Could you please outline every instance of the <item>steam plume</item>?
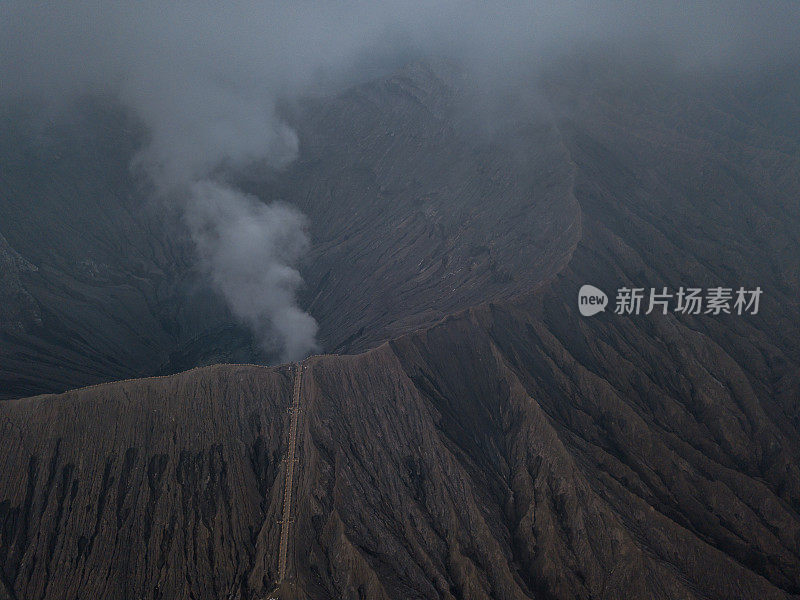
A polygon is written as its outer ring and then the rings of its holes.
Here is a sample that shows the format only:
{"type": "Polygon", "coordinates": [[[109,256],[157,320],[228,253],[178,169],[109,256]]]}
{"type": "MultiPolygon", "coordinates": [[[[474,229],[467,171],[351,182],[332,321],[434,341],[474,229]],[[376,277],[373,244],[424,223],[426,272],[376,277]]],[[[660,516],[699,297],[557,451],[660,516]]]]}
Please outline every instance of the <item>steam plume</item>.
{"type": "Polygon", "coordinates": [[[308,239],[303,230],[305,219],[299,212],[288,206],[275,203],[266,205],[255,198],[211,181],[199,181],[191,185],[191,200],[187,206],[186,217],[197,250],[214,286],[224,297],[235,314],[249,325],[263,340],[270,342],[276,337],[284,360],[297,360],[315,348],[316,321],[295,305],[295,291],[302,282],[299,272],[293,266],[308,247],[308,239]]]}
{"type": "Polygon", "coordinates": [[[228,2],[77,0],[71,2],[8,0],[0,2],[0,102],[25,94],[61,103],[88,93],[112,94],[140,117],[151,137],[134,162],[148,173],[162,197],[183,197],[187,220],[204,271],[238,317],[250,325],[270,350],[276,342],[287,360],[313,350],[316,324],[296,306],[295,293],[301,282],[296,266],[308,242],[300,214],[281,205],[267,206],[223,183],[222,174],[260,160],[280,169],[298,153],[298,138],[275,110],[280,100],[341,86],[409,61],[434,55],[457,61],[472,71],[479,87],[490,91],[512,85],[553,50],[598,40],[631,41],[671,49],[679,63],[740,65],[764,57],[798,54],[796,23],[800,14],[796,0],[712,0],[696,3],[668,0],[606,0],[512,1],[499,4],[465,0],[371,2],[356,0],[330,3],[306,0],[293,2],[232,0],[228,2]]]}

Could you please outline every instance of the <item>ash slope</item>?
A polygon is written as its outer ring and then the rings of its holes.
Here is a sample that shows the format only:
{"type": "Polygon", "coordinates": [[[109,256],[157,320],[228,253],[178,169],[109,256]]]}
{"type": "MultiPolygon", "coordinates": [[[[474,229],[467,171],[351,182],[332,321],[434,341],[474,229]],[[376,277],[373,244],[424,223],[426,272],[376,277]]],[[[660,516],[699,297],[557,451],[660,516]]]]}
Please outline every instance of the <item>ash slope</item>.
{"type": "Polygon", "coordinates": [[[646,72],[621,70],[592,79],[598,65],[555,73],[546,83],[555,119],[576,174],[573,192],[580,208],[581,238],[567,265],[552,282],[514,300],[488,303],[360,356],[320,359],[311,371],[305,519],[298,533],[310,555],[297,563],[303,590],[311,597],[600,598],[721,598],[796,597],[800,594],[800,310],[800,299],[799,108],[791,92],[798,81],[788,73],[767,73],[754,89],[721,78],[693,89],[683,80],[654,80],[646,72]],[[758,316],[597,315],[587,320],[576,313],[577,291],[586,282],[612,293],[619,287],[763,286],[764,297],[758,316]]]}
{"type": "Polygon", "coordinates": [[[130,163],[144,137],[139,124],[105,100],[86,101],[67,124],[43,124],[22,111],[0,116],[0,400],[68,389],[104,381],[174,372],[203,364],[228,361],[259,362],[265,358],[247,332],[235,324],[223,303],[200,284],[189,242],[173,210],[146,201],[149,192],[130,170],[130,163]]]}
{"type": "MultiPolygon", "coordinates": [[[[767,73],[757,87],[721,80],[693,89],[684,80],[666,81],[623,69],[592,79],[580,65],[549,75],[544,90],[555,109],[547,136],[555,135],[571,177],[562,205],[579,207],[580,240],[563,244],[569,261],[550,282],[502,292],[504,300],[481,304],[359,355],[313,358],[307,368],[291,568],[298,595],[313,598],[754,598],[785,598],[800,595],[800,350],[798,213],[800,117],[791,75],[767,73]],[[598,315],[586,320],[575,312],[577,288],[591,282],[611,293],[619,286],[763,286],[764,295],[759,316],[598,315]]],[[[215,598],[229,594],[258,599],[269,593],[277,566],[280,459],[284,455],[291,381],[286,369],[221,366],[156,380],[126,382],[53,396],[16,400],[0,404],[4,456],[0,479],[2,584],[8,597],[75,598],[82,587],[97,595],[215,598]]],[[[318,281],[336,282],[322,272],[310,275],[314,297],[318,281]]],[[[503,228],[481,233],[503,239],[503,228]]],[[[11,254],[21,273],[26,264],[11,254]]],[[[361,316],[351,304],[340,309],[361,316]]]]}
{"type": "Polygon", "coordinates": [[[548,320],[578,317],[551,304],[559,301],[547,294],[540,305],[512,308],[492,306],[467,312],[419,335],[408,336],[375,351],[352,358],[327,358],[314,363],[308,392],[307,469],[301,490],[301,546],[311,548],[298,565],[309,597],[602,598],[726,598],[785,597],[797,593],[800,572],[797,437],[782,433],[746,383],[746,377],[712,341],[666,319],[651,334],[643,335],[628,323],[600,326],[568,341],[556,335],[548,320]],[[656,359],[671,376],[648,378],[640,369],[656,359]]]}
{"type": "Polygon", "coordinates": [[[292,374],[288,368],[222,366],[204,368],[169,377],[108,384],[53,396],[8,401],[2,404],[2,437],[5,448],[2,459],[0,518],[3,524],[0,554],[3,598],[227,598],[232,590],[241,590],[245,597],[255,597],[248,590],[263,590],[263,582],[274,577],[280,518],[279,476],[285,443],[285,400],[291,392],[292,374]]]}
{"type": "MultiPolygon", "coordinates": [[[[778,420],[779,408],[713,340],[670,317],[655,319],[647,332],[630,319],[596,320],[566,336],[558,330],[564,322],[582,323],[559,295],[573,285],[565,280],[515,306],[485,305],[360,355],[310,358],[304,381],[290,576],[299,597],[318,598],[788,598],[800,591],[800,519],[797,427],[778,420]]],[[[220,366],[164,378],[110,384],[60,395],[10,401],[1,405],[5,458],[0,477],[0,556],[7,595],[12,598],[144,597],[259,598],[271,590],[276,570],[282,484],[280,461],[285,452],[292,375],[284,368],[220,366]]]]}
{"type": "MultiPolygon", "coordinates": [[[[630,107],[609,102],[630,84],[621,73],[615,81],[576,94],[574,86],[552,86],[547,92],[566,109],[556,124],[575,174],[572,192],[580,207],[581,237],[565,266],[552,281],[514,299],[481,304],[362,354],[312,358],[306,371],[290,565],[291,584],[300,598],[791,598],[800,595],[800,360],[797,342],[797,207],[791,202],[800,170],[789,121],[776,124],[761,117],[746,94],[721,85],[693,115],[654,84],[630,107]],[[589,281],[610,292],[620,286],[761,285],[765,291],[759,316],[579,315],[575,310],[577,289],[589,281]],[[720,118],[706,129],[710,113],[720,118]]],[[[78,598],[80,593],[124,597],[262,598],[271,591],[277,567],[278,527],[291,379],[286,369],[221,366],[154,380],[133,381],[0,404],[4,453],[0,481],[0,555],[5,593],[10,597],[78,598]]]]}
{"type": "MultiPolygon", "coordinates": [[[[582,220],[588,215],[639,255],[637,262],[624,265],[624,276],[634,284],[770,286],[766,297],[789,308],[761,329],[782,340],[782,352],[795,350],[800,279],[798,181],[800,137],[797,69],[765,74],[755,82],[661,74],[609,61],[590,64],[572,58],[554,68],[518,103],[470,111],[469,107],[487,100],[449,66],[414,64],[386,78],[359,85],[338,96],[307,101],[290,115],[301,138],[301,156],[285,173],[243,175],[242,185],[266,201],[279,200],[295,205],[310,216],[312,250],[301,270],[306,284],[299,300],[320,323],[320,341],[325,352],[356,352],[433,323],[445,315],[483,301],[507,299],[535,288],[563,268],[582,236],[582,220]]],[[[145,192],[127,167],[143,136],[125,116],[103,104],[90,106],[75,131],[46,130],[43,139],[31,144],[11,122],[5,122],[0,159],[0,398],[56,391],[105,380],[168,373],[211,362],[263,362],[269,359],[194,274],[191,245],[169,216],[144,205],[145,192]]]]}
{"type": "MultiPolygon", "coordinates": [[[[520,293],[553,275],[567,260],[580,234],[579,212],[571,191],[574,173],[560,135],[551,122],[535,114],[520,127],[506,122],[502,135],[476,135],[475,125],[463,116],[466,89],[449,71],[415,64],[391,76],[355,87],[338,96],[309,101],[292,116],[301,137],[301,155],[291,168],[275,175],[260,168],[242,176],[244,187],[267,202],[277,200],[295,205],[310,217],[312,250],[301,269],[306,284],[300,303],[320,324],[320,342],[325,351],[358,351],[439,320],[444,315],[482,301],[520,293]]],[[[107,104],[90,105],[73,128],[44,127],[44,134],[32,142],[13,118],[2,122],[0,154],[0,356],[0,399],[57,391],[103,381],[173,372],[212,362],[268,362],[272,357],[235,323],[219,298],[212,295],[195,271],[192,247],[174,213],[146,203],[147,191],[128,166],[143,137],[134,122],[107,104]]]]}

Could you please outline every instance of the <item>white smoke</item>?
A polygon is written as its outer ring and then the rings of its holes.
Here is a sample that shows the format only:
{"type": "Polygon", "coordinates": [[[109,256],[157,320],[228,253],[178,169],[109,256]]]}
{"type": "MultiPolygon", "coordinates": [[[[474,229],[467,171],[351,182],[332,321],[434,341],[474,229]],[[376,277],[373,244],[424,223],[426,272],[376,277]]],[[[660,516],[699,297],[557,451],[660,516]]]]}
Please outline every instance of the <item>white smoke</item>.
{"type": "MultiPolygon", "coordinates": [[[[299,360],[315,349],[316,321],[296,305],[296,291],[303,282],[296,266],[308,244],[304,218],[297,211],[282,205],[267,205],[214,179],[213,175],[221,170],[237,169],[263,159],[275,167],[281,167],[295,158],[298,150],[297,135],[275,113],[273,98],[262,85],[243,85],[244,79],[228,80],[203,68],[194,69],[192,61],[180,61],[172,67],[144,69],[136,62],[119,92],[121,99],[148,124],[150,141],[135,157],[134,166],[144,169],[155,184],[160,195],[180,198],[202,271],[206,273],[213,287],[226,301],[235,316],[249,326],[268,352],[280,351],[282,360],[299,360]]],[[[166,56],[161,60],[175,60],[175,56],[166,56]]]]}
{"type": "Polygon", "coordinates": [[[316,347],[315,337],[318,326],[313,318],[295,306],[295,292],[302,282],[299,272],[293,267],[307,249],[309,241],[304,232],[305,217],[291,207],[276,203],[266,205],[256,198],[211,181],[198,181],[190,186],[191,199],[186,208],[186,219],[203,265],[216,289],[223,295],[234,313],[251,327],[263,340],[271,341],[274,336],[282,350],[282,358],[288,361],[300,359],[316,347]]]}
{"type": "Polygon", "coordinates": [[[122,102],[146,125],[148,140],[135,157],[132,167],[150,177],[159,198],[179,201],[197,251],[199,266],[239,320],[250,326],[268,353],[278,352],[284,360],[300,359],[317,348],[315,320],[298,307],[295,294],[303,282],[296,266],[309,244],[303,216],[288,206],[268,205],[221,182],[230,172],[260,162],[279,169],[294,159],[298,151],[297,135],[276,113],[277,94],[301,83],[303,71],[286,70],[291,47],[301,42],[287,37],[286,29],[296,29],[299,16],[288,7],[239,4],[220,8],[212,4],[100,3],[89,1],[73,3],[7,3],[0,7],[0,38],[8,51],[0,57],[0,75],[9,85],[0,96],[19,92],[62,103],[89,93],[108,94],[122,102]]]}
{"type": "Polygon", "coordinates": [[[146,170],[161,195],[181,197],[189,230],[196,247],[200,268],[237,318],[249,326],[267,352],[279,351],[283,361],[299,360],[315,349],[316,321],[297,307],[296,292],[303,282],[296,266],[310,243],[304,229],[305,219],[298,211],[280,204],[268,205],[212,178],[221,169],[236,169],[264,159],[274,167],[282,167],[297,156],[298,142],[295,132],[275,114],[274,99],[267,87],[240,77],[228,79],[206,68],[206,60],[197,65],[181,56],[163,56],[161,64],[143,70],[137,61],[119,95],[149,125],[150,141],[136,156],[135,165],[146,170]],[[163,60],[175,60],[175,65],[164,69],[163,60]]]}
{"type": "Polygon", "coordinates": [[[1,0],[0,11],[0,102],[26,95],[63,105],[85,94],[108,94],[120,100],[144,122],[151,137],[134,162],[150,176],[161,196],[182,198],[202,267],[237,316],[258,332],[267,347],[277,341],[285,358],[296,358],[314,349],[315,323],[296,306],[295,293],[301,282],[296,266],[308,242],[300,215],[285,206],[268,206],[221,183],[221,174],[260,161],[280,169],[298,154],[298,137],[280,117],[276,105],[307,93],[335,88],[402,62],[438,54],[472,68],[478,85],[492,91],[514,82],[554,46],[564,49],[576,41],[623,39],[669,42],[681,62],[722,60],[738,66],[743,57],[765,52],[797,54],[797,1],[711,0],[697,4],[673,0],[515,0],[501,4],[474,0],[313,1],[233,0],[226,2],[145,0],[134,2],[115,0],[1,0]]]}

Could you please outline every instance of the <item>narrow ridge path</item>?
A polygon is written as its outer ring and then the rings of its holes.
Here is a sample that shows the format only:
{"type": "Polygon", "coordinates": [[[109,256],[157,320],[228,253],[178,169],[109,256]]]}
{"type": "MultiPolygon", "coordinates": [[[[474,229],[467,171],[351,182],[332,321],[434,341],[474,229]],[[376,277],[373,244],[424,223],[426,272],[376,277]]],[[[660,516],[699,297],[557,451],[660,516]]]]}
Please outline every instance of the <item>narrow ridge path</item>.
{"type": "Polygon", "coordinates": [[[282,583],[286,577],[287,565],[288,543],[292,520],[292,497],[296,456],[297,434],[300,408],[302,377],[305,367],[303,362],[296,365],[292,402],[289,409],[291,414],[288,441],[288,452],[286,462],[283,505],[279,550],[278,573],[278,586],[282,583]]]}

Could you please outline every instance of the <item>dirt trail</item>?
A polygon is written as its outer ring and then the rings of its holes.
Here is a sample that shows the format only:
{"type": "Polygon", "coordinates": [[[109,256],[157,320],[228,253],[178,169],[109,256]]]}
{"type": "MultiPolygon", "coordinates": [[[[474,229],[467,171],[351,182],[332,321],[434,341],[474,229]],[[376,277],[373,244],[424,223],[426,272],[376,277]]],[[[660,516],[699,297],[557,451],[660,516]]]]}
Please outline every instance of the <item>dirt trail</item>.
{"type": "Polygon", "coordinates": [[[292,520],[292,496],[294,477],[294,470],[296,459],[296,446],[301,394],[302,376],[305,367],[303,363],[297,363],[296,368],[292,401],[290,408],[291,417],[288,441],[288,452],[286,465],[283,506],[279,552],[278,575],[278,585],[283,582],[286,575],[287,565],[288,543],[292,520]]]}

